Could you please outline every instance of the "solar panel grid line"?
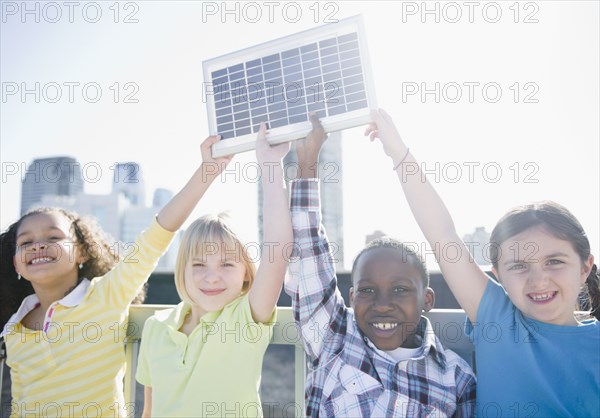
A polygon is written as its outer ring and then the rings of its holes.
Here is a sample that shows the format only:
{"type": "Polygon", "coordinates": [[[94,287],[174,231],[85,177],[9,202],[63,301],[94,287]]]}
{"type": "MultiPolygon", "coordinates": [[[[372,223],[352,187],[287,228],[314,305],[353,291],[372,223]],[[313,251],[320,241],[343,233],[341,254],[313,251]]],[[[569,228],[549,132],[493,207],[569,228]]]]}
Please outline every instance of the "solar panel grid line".
{"type": "Polygon", "coordinates": [[[254,149],[255,136],[261,121],[267,122],[270,129],[269,140],[273,143],[296,139],[304,136],[310,127],[309,114],[314,111],[319,115],[326,129],[336,130],[368,122],[370,118],[367,112],[376,106],[368,60],[365,54],[366,50],[361,17],[356,17],[282,38],[215,59],[204,62],[205,79],[212,85],[212,97],[208,97],[207,104],[211,134],[219,133],[223,140],[213,146],[213,155],[217,156],[254,149]]]}

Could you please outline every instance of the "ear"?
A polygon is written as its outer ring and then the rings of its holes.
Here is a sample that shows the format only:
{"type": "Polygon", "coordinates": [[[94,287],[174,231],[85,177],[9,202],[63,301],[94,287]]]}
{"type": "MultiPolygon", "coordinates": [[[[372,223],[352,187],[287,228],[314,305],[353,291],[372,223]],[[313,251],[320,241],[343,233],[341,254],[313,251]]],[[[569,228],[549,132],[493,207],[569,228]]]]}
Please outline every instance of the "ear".
{"type": "Polygon", "coordinates": [[[583,262],[582,265],[582,270],[580,278],[580,282],[582,285],[585,284],[594,264],[594,256],[590,254],[587,261],[583,262]]]}
{"type": "Polygon", "coordinates": [[[17,255],[14,255],[13,258],[13,265],[16,272],[19,273],[17,269],[17,265],[16,260],[17,255]]]}
{"type": "Polygon", "coordinates": [[[432,288],[428,287],[424,290],[423,302],[424,306],[423,309],[426,313],[427,312],[434,308],[435,302],[435,294],[432,288]]]}
{"type": "Polygon", "coordinates": [[[354,297],[354,291],[353,287],[350,287],[349,292],[349,294],[350,304],[353,305],[354,297]]]}

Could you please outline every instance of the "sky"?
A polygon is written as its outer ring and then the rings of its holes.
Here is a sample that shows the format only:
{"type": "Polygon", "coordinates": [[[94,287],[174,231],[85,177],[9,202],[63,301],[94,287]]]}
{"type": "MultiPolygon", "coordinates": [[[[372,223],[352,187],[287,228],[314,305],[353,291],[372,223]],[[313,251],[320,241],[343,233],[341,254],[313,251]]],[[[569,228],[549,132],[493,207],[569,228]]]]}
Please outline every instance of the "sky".
{"type": "MultiPolygon", "coordinates": [[[[209,134],[202,86],[202,61],[357,14],[363,15],[378,105],[391,114],[402,136],[448,206],[460,235],[471,233],[480,225],[490,231],[504,212],[517,205],[549,198],[563,204],[577,216],[589,236],[593,253],[600,257],[599,91],[600,67],[599,1],[469,2],[252,2],[137,1],[133,2],[38,2],[2,1],[0,38],[0,154],[2,169],[0,188],[0,225],[3,229],[19,218],[21,179],[34,158],[65,155],[77,158],[84,172],[85,193],[109,193],[114,163],[133,161],[140,163],[150,200],[155,187],[179,190],[200,162],[199,143],[209,134]]],[[[435,269],[435,263],[405,201],[396,175],[380,144],[365,140],[362,126],[342,132],[343,162],[340,178],[343,183],[345,266],[362,249],[367,235],[379,230],[420,247],[428,265],[435,269]]],[[[257,181],[244,174],[244,167],[256,161],[253,151],[236,155],[229,174],[216,181],[190,217],[228,210],[236,226],[249,241],[257,238],[257,181]]]]}

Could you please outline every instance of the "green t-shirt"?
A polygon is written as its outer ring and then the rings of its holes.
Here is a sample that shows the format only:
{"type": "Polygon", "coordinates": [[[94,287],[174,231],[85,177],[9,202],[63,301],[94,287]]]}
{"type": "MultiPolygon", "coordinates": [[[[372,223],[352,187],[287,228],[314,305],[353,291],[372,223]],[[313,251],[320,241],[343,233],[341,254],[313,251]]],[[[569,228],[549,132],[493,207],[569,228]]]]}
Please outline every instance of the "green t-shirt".
{"type": "Polygon", "coordinates": [[[182,302],[174,308],[157,312],[146,321],[142,335],[136,378],[139,383],[152,388],[152,416],[164,417],[171,416],[183,417],[218,416],[255,417],[263,415],[258,393],[263,357],[271,338],[272,326],[275,320],[275,312],[268,324],[254,323],[247,294],[231,302],[220,311],[205,314],[198,325],[189,336],[179,331],[190,306],[182,302]]]}

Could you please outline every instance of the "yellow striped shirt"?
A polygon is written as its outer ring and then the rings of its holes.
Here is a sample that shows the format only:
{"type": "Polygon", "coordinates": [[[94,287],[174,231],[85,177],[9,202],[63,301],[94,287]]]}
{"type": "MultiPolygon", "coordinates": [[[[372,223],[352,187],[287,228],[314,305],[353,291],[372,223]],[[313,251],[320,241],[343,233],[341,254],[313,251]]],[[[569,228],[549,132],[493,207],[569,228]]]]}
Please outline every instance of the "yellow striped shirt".
{"type": "Polygon", "coordinates": [[[133,416],[133,405],[125,405],[123,394],[123,378],[125,371],[124,340],[126,335],[128,309],[131,301],[138,293],[154,268],[159,258],[167,248],[174,234],[164,229],[154,220],[150,228],[140,235],[135,244],[134,250],[121,260],[116,267],[104,276],[82,281],[79,286],[63,299],[51,305],[46,315],[45,332],[31,330],[23,326],[20,321],[37,304],[37,296],[33,295],[26,298],[18,312],[9,320],[3,332],[7,349],[7,364],[11,367],[12,389],[11,417],[35,416],[64,417],[94,416],[113,417],[133,416]]]}

